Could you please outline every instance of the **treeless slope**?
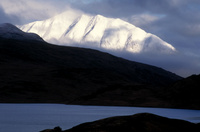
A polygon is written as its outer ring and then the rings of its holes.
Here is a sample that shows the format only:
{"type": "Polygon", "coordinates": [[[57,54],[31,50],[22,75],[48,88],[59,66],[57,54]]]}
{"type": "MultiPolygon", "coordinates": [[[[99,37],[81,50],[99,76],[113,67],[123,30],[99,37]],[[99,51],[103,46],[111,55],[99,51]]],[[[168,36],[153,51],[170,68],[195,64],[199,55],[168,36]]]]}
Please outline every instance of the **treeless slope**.
{"type": "MultiPolygon", "coordinates": [[[[157,67],[126,60],[121,58],[116,57],[109,54],[89,49],[70,47],[66,47],[53,45],[40,41],[28,41],[5,39],[1,38],[0,41],[0,95],[0,102],[38,102],[61,103],[75,103],[77,99],[89,96],[100,91],[112,89],[112,87],[120,85],[130,85],[141,84],[157,86],[167,85],[177,80],[181,79],[181,77],[157,67]]],[[[97,100],[94,104],[101,104],[97,100]]],[[[119,102],[114,105],[123,105],[119,102]]]]}

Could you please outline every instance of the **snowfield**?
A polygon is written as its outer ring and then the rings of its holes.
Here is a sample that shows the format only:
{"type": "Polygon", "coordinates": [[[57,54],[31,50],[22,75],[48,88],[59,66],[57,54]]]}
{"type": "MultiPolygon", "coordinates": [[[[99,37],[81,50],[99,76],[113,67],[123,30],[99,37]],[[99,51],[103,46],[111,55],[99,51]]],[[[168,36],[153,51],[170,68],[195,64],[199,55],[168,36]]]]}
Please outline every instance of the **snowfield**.
{"type": "Polygon", "coordinates": [[[43,21],[38,21],[27,24],[26,25],[18,26],[20,29],[26,32],[30,32],[35,33],[42,37],[42,38],[48,42],[57,44],[62,45],[69,45],[74,46],[78,45],[82,47],[91,48],[95,48],[111,50],[118,51],[125,51],[133,53],[154,52],[171,54],[177,50],[174,47],[168,43],[164,41],[155,35],[148,33],[141,29],[131,24],[120,19],[109,18],[99,15],[93,16],[86,14],[81,14],[71,11],[67,11],[54,17],[43,21]]]}

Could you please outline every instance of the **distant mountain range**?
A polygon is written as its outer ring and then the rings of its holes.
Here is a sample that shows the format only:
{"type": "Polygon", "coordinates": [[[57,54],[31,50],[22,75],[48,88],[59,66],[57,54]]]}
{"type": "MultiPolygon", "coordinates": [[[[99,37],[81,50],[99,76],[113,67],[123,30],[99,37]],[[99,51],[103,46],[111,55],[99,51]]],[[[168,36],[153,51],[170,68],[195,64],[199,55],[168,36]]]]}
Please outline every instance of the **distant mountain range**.
{"type": "MultiPolygon", "coordinates": [[[[63,46],[60,46],[49,44],[44,41],[37,35],[25,33],[19,30],[14,26],[10,24],[0,24],[1,30],[5,33],[0,36],[0,94],[0,102],[47,102],[51,103],[82,104],[111,105],[111,103],[114,105],[136,105],[133,100],[149,97],[156,100],[157,98],[154,93],[152,95],[152,87],[155,92],[155,88],[167,85],[181,79],[179,76],[160,68],[136,62],[130,61],[110,55],[110,54],[89,49],[63,46]],[[111,95],[109,100],[98,101],[101,97],[95,102],[94,97],[96,98],[102,94],[111,93],[111,95]],[[130,95],[124,96],[129,90],[130,95]],[[127,100],[130,96],[135,98],[127,100]],[[120,101],[114,99],[119,98],[120,101]],[[122,91],[119,94],[118,91],[122,91]]],[[[141,106],[146,104],[142,101],[139,101],[141,106]]],[[[148,106],[159,106],[157,105],[149,104],[148,106]]]]}
{"type": "Polygon", "coordinates": [[[86,14],[78,14],[71,11],[67,11],[63,13],[56,16],[43,21],[38,21],[30,23],[25,25],[19,26],[20,29],[26,32],[30,32],[35,33],[41,36],[45,41],[56,44],[77,46],[90,48],[111,50],[118,51],[122,51],[134,53],[142,53],[146,52],[157,53],[162,53],[170,54],[175,52],[177,50],[173,46],[154,35],[150,33],[147,33],[143,30],[131,24],[120,19],[109,18],[99,15],[93,16],[86,14]]]}

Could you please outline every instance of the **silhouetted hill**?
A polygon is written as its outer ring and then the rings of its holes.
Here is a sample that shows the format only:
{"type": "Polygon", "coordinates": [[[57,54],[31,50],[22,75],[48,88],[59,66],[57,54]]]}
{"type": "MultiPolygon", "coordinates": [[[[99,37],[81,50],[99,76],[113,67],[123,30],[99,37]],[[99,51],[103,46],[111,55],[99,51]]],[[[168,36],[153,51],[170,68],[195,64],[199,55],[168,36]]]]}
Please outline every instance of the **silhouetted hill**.
{"type": "Polygon", "coordinates": [[[200,126],[197,124],[192,123],[182,120],[175,119],[171,119],[152,114],[146,113],[139,113],[141,114],[137,114],[129,116],[120,116],[107,118],[99,120],[92,122],[84,123],[74,127],[68,130],[62,131],[61,128],[57,127],[51,130],[51,129],[40,131],[43,132],[187,132],[196,132],[200,131],[200,126]]]}

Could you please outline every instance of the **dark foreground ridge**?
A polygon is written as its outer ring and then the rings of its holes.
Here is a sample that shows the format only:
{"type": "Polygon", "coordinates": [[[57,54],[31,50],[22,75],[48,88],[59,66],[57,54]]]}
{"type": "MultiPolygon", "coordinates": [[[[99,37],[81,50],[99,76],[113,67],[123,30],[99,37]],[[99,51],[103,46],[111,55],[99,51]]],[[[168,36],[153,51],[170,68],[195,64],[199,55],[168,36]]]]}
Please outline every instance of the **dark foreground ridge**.
{"type": "Polygon", "coordinates": [[[112,117],[91,122],[81,124],[72,128],[71,129],[62,131],[62,129],[58,127],[57,127],[53,129],[49,129],[41,131],[42,132],[199,132],[200,130],[200,124],[196,124],[192,123],[182,120],[175,119],[171,119],[148,113],[139,113],[141,114],[137,114],[129,116],[124,116],[112,117]]]}
{"type": "MultiPolygon", "coordinates": [[[[30,102],[39,103],[55,103],[78,104],[76,103],[84,104],[109,105],[113,103],[108,100],[101,103],[91,101],[91,103],[88,101],[97,95],[109,91],[120,89],[120,90],[127,89],[141,92],[140,87],[162,86],[170,84],[182,78],[181,77],[160,68],[127,60],[113,56],[109,54],[89,49],[70,47],[52,45],[42,41],[27,41],[0,38],[0,102],[4,103],[8,102],[15,103],[19,102],[22,103],[32,103],[30,102]]],[[[127,105],[126,103],[117,102],[112,105],[127,105]]],[[[127,102],[127,100],[122,99],[122,102],[127,102]]],[[[128,103],[128,105],[135,105],[133,103],[128,103]]]]}

